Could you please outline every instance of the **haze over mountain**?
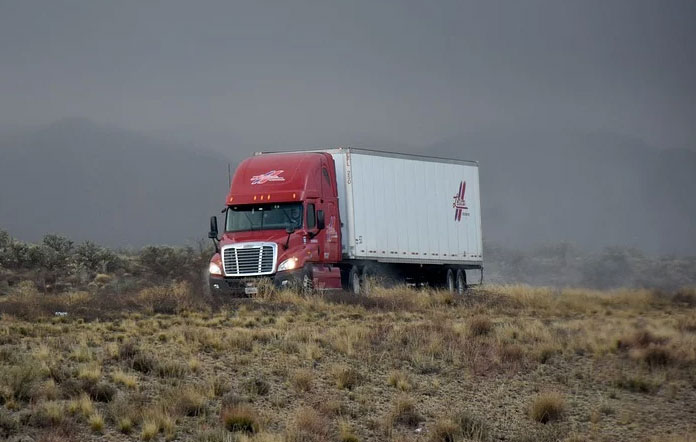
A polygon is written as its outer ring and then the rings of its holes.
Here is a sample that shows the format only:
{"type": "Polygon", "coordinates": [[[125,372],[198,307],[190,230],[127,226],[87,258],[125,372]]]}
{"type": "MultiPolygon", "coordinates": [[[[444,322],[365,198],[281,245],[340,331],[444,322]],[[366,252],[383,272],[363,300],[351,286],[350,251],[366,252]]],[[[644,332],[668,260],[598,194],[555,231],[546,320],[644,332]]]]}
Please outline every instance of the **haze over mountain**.
{"type": "MultiPolygon", "coordinates": [[[[696,153],[692,151],[655,149],[637,140],[607,132],[557,131],[538,132],[497,130],[465,133],[418,149],[409,146],[401,151],[479,160],[481,168],[484,232],[485,241],[519,247],[567,241],[589,250],[611,245],[633,246],[654,254],[696,254],[696,197],[696,153]]],[[[208,152],[199,146],[174,144],[126,130],[98,125],[84,119],[67,119],[40,128],[10,130],[0,137],[0,226],[22,240],[35,240],[50,232],[63,233],[77,240],[91,240],[110,246],[137,246],[150,243],[181,244],[205,237],[208,217],[221,209],[227,186],[227,162],[236,163],[253,152],[249,147],[230,148],[228,155],[208,152]]],[[[283,150],[288,146],[268,146],[268,150],[283,150]]]]}

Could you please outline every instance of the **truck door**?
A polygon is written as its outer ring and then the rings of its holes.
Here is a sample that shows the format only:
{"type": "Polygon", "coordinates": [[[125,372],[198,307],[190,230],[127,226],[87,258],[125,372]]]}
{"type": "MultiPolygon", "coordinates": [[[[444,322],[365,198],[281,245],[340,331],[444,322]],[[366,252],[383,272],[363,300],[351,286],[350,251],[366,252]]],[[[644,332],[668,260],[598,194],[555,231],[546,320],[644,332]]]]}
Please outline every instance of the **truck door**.
{"type": "Polygon", "coordinates": [[[324,261],[335,262],[339,261],[341,257],[339,232],[340,232],[339,218],[338,213],[336,199],[334,198],[333,200],[325,201],[324,207],[325,209],[325,242],[324,261]]]}

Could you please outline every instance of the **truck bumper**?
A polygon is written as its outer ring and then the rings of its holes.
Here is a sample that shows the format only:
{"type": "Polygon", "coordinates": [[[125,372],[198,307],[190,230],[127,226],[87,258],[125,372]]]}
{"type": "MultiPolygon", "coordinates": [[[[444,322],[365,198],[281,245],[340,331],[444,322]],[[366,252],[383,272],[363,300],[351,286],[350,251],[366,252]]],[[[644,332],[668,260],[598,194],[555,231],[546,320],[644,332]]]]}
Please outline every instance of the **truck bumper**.
{"type": "Polygon", "coordinates": [[[258,287],[261,281],[265,280],[269,281],[277,288],[291,287],[301,282],[302,276],[302,268],[288,271],[279,272],[273,275],[254,277],[220,277],[209,275],[209,284],[211,293],[224,296],[248,296],[257,293],[258,287]]]}

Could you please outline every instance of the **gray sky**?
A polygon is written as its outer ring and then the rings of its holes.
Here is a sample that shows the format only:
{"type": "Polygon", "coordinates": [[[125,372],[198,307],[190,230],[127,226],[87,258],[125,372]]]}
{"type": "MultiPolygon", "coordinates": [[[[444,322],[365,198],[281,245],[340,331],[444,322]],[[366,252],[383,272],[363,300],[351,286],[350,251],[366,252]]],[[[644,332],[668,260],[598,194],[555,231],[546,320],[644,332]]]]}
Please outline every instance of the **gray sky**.
{"type": "Polygon", "coordinates": [[[495,127],[603,129],[634,136],[658,147],[696,148],[696,1],[505,1],[315,1],[184,2],[176,1],[0,1],[0,127],[46,123],[62,117],[88,117],[96,121],[187,141],[224,151],[239,146],[296,146],[349,143],[426,145],[456,133],[495,127]]]}

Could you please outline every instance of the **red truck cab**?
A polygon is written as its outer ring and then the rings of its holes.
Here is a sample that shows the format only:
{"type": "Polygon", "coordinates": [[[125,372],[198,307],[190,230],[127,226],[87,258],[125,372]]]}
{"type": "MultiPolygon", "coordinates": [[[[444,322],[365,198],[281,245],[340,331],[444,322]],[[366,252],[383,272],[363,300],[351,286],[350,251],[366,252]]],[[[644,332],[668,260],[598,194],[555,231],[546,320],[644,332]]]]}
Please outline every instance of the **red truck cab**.
{"type": "Polygon", "coordinates": [[[238,293],[255,294],[259,278],[269,278],[278,286],[287,286],[324,289],[341,289],[341,275],[338,264],[341,260],[341,221],[338,206],[335,162],[330,154],[319,152],[294,153],[260,154],[244,160],[235,171],[226,200],[224,227],[219,233],[216,217],[212,217],[210,236],[216,243],[216,252],[210,261],[209,280],[211,291],[216,294],[238,293]]]}

